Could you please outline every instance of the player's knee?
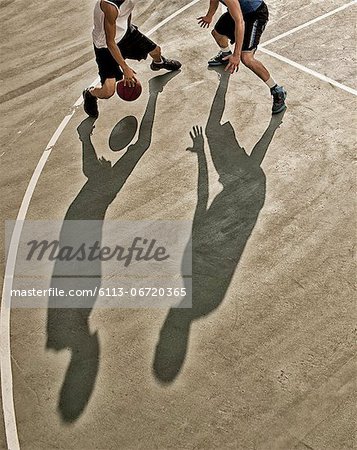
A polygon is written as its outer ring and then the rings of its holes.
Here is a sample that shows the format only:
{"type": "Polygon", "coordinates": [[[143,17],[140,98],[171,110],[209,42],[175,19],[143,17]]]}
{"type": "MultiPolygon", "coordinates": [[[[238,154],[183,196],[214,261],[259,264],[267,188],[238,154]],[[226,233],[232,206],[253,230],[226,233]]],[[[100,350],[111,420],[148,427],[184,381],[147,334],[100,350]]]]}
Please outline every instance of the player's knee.
{"type": "Polygon", "coordinates": [[[215,39],[217,35],[217,33],[215,29],[214,29],[212,29],[211,34],[215,39]]]}
{"type": "Polygon", "coordinates": [[[254,58],[253,54],[249,53],[244,53],[244,51],[241,55],[241,61],[246,67],[251,68],[254,63],[254,58]]]}

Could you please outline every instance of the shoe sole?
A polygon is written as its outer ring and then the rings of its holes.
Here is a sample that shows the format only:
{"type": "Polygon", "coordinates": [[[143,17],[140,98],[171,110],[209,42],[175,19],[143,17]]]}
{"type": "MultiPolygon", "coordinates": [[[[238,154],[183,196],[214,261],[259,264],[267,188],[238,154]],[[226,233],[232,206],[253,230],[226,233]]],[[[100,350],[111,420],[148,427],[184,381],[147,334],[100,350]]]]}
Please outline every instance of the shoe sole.
{"type": "Polygon", "coordinates": [[[210,67],[225,66],[228,64],[228,60],[227,62],[208,62],[208,66],[210,67]]]}
{"type": "Polygon", "coordinates": [[[182,66],[181,64],[179,67],[172,68],[162,67],[158,67],[151,65],[150,64],[150,69],[154,71],[158,71],[163,70],[171,71],[171,72],[180,70],[182,66]]]}

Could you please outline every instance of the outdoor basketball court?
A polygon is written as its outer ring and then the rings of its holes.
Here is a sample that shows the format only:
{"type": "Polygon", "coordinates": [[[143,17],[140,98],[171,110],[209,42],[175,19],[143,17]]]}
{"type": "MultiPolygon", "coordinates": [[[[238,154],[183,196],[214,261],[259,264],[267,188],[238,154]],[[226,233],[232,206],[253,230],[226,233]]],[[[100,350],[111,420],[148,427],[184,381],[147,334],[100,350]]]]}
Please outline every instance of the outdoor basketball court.
{"type": "MultiPolygon", "coordinates": [[[[266,86],[244,67],[231,77],[207,68],[206,62],[217,50],[209,31],[199,29],[195,19],[206,12],[208,0],[147,2],[138,5],[134,22],[163,48],[163,54],[183,62],[180,73],[148,82],[159,74],[150,70],[148,61],[132,64],[144,88],[138,101],[126,104],[116,97],[99,103],[100,115],[92,134],[95,164],[102,158],[112,163],[112,168],[102,162],[88,185],[83,169],[84,155],[76,127],[88,137],[91,127],[77,97],[97,76],[91,46],[92,2],[80,4],[66,1],[0,1],[2,28],[1,60],[1,214],[3,231],[7,220],[17,220],[6,264],[4,232],[2,238],[3,290],[0,327],[2,403],[0,426],[0,449],[209,449],[218,448],[275,450],[306,449],[342,450],[354,448],[355,408],[355,382],[354,340],[356,335],[354,293],[355,207],[356,83],[356,1],[330,0],[269,0],[270,22],[263,36],[259,57],[288,92],[286,112],[271,119],[271,100],[266,86]],[[192,231],[199,244],[199,254],[194,255],[192,312],[178,314],[167,309],[92,308],[89,319],[90,335],[83,333],[80,322],[72,321],[78,346],[49,348],[48,308],[12,308],[11,290],[17,273],[16,256],[24,220],[88,219],[87,210],[94,211],[97,221],[192,221],[200,211],[203,185],[206,192],[204,217],[192,231]],[[139,129],[131,144],[138,155],[129,172],[123,151],[112,151],[119,123],[127,123],[127,116],[136,116],[139,129]],[[125,180],[108,194],[108,178],[126,173],[125,180]],[[200,270],[195,274],[195,257],[200,270]]],[[[61,314],[54,326],[60,328],[61,314]]]]}

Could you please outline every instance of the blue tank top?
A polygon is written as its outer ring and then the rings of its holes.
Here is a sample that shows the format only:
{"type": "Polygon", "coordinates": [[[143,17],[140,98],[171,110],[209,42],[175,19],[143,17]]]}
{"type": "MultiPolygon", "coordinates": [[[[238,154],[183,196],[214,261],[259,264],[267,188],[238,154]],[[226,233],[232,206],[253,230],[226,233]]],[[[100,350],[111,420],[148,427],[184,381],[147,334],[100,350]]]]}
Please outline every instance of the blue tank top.
{"type": "MultiPolygon", "coordinates": [[[[263,0],[238,0],[242,11],[243,15],[256,11],[263,2],[263,0]]],[[[222,4],[226,5],[225,1],[223,0],[219,0],[222,4]]]]}

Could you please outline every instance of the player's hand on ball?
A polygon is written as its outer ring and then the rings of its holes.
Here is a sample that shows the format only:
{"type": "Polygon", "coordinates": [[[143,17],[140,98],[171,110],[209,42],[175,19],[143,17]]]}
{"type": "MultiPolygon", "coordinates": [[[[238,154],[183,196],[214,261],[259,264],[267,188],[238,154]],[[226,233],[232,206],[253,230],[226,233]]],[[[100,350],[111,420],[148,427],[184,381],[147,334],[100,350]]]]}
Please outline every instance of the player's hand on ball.
{"type": "Polygon", "coordinates": [[[207,16],[202,16],[198,18],[197,19],[199,26],[203,28],[208,28],[210,25],[212,21],[212,18],[213,17],[205,15],[207,16]]]}
{"type": "Polygon", "coordinates": [[[134,87],[136,83],[137,80],[135,76],[136,72],[128,66],[123,69],[124,81],[124,85],[130,87],[134,87]]]}
{"type": "Polygon", "coordinates": [[[225,71],[229,71],[232,75],[235,71],[237,72],[239,68],[240,61],[240,57],[233,55],[229,55],[231,56],[224,57],[223,60],[228,60],[229,62],[226,67],[225,70],[225,71]]]}
{"type": "Polygon", "coordinates": [[[203,133],[202,127],[194,126],[192,130],[191,132],[190,130],[190,136],[193,142],[193,146],[186,149],[189,151],[195,153],[200,152],[198,151],[203,151],[204,146],[204,142],[203,133]]]}

